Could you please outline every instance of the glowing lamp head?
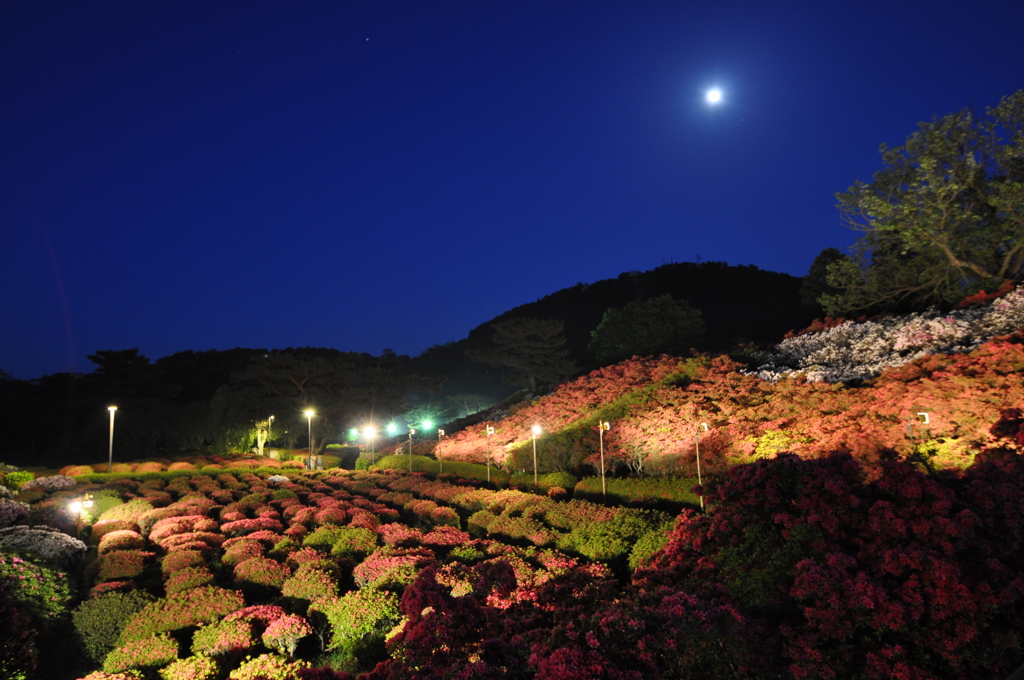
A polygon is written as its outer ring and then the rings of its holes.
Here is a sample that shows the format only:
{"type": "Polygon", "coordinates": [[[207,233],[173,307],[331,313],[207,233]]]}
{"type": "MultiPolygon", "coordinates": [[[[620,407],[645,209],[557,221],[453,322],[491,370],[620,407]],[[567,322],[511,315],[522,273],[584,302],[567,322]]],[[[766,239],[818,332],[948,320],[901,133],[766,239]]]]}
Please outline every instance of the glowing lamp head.
{"type": "Polygon", "coordinates": [[[539,436],[541,433],[541,426],[537,425],[533,425],[532,428],[532,432],[534,437],[539,436]]]}
{"type": "Polygon", "coordinates": [[[706,100],[708,103],[713,105],[721,102],[723,95],[721,90],[717,88],[714,88],[706,92],[706,100]]]}
{"type": "Polygon", "coordinates": [[[399,427],[394,423],[389,423],[386,427],[386,431],[389,435],[393,435],[397,434],[399,427]]]}
{"type": "Polygon", "coordinates": [[[112,413],[117,410],[118,407],[116,406],[109,406],[108,408],[108,412],[109,411],[112,413]]]}
{"type": "Polygon", "coordinates": [[[315,413],[313,410],[306,410],[304,413],[306,417],[311,419],[312,417],[315,413]]]}
{"type": "Polygon", "coordinates": [[[68,510],[73,514],[79,514],[83,507],[83,503],[76,501],[68,504],[68,510]]]}
{"type": "Polygon", "coordinates": [[[428,430],[433,428],[434,423],[431,420],[427,419],[429,420],[424,420],[422,424],[424,429],[428,430]]]}
{"type": "Polygon", "coordinates": [[[369,426],[363,429],[363,436],[368,439],[372,439],[377,435],[375,428],[371,426],[369,426]]]}

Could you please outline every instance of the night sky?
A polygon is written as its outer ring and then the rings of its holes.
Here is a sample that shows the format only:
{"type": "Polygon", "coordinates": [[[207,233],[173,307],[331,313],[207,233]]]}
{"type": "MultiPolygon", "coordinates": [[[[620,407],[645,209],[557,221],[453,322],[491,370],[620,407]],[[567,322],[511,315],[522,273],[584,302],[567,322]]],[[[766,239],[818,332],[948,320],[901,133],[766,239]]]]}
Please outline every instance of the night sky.
{"type": "Polygon", "coordinates": [[[718,260],[802,276],[823,247],[848,247],[857,235],[841,225],[833,195],[880,169],[879,144],[899,145],[921,121],[970,106],[981,112],[1024,85],[1024,1],[953,2],[601,2],[524,1],[297,2],[138,0],[132,2],[9,0],[0,4],[0,368],[19,379],[95,368],[85,357],[99,349],[137,348],[152,359],[183,350],[307,346],[416,355],[432,345],[458,339],[497,314],[568,286],[673,262],[718,260]],[[704,99],[713,86],[724,94],[716,107],[704,99]]]}

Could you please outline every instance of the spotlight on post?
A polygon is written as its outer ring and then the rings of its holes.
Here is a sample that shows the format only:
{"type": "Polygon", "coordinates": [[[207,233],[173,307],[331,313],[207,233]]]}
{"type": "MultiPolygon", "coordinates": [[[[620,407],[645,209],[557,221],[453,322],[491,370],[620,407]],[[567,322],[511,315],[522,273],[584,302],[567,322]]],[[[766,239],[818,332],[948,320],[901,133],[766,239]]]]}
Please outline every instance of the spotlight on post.
{"type": "Polygon", "coordinates": [[[413,469],[413,437],[416,431],[410,427],[408,437],[409,464],[409,472],[412,473],[413,469]]]}
{"type": "Polygon", "coordinates": [[[495,433],[494,427],[488,426],[486,429],[487,440],[487,445],[485,457],[485,461],[487,466],[487,482],[490,483],[490,468],[491,464],[490,441],[490,437],[495,433]]]}
{"type": "Polygon", "coordinates": [[[440,444],[446,432],[442,429],[438,429],[438,448],[436,452],[436,457],[439,463],[439,475],[443,473],[443,462],[440,453],[440,444]]]}
{"type": "Polygon", "coordinates": [[[606,482],[605,475],[604,452],[603,440],[604,432],[610,430],[610,423],[606,421],[600,421],[598,427],[599,431],[600,453],[601,478],[602,480],[602,496],[605,501],[606,499],[606,482]]]}
{"type": "MultiPolygon", "coordinates": [[[[701,469],[699,448],[699,444],[701,433],[708,431],[708,424],[703,422],[698,425],[695,441],[695,448],[698,478],[698,484],[702,485],[701,469]]],[[[703,490],[700,497],[700,503],[702,511],[704,510],[703,490]]]]}

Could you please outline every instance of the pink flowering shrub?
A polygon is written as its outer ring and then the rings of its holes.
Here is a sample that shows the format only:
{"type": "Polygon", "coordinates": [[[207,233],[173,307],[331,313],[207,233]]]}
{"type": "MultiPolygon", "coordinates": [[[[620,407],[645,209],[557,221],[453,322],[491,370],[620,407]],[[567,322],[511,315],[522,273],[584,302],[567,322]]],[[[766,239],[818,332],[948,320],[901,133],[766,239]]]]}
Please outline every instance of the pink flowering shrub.
{"type": "Polygon", "coordinates": [[[269,623],[262,635],[262,641],[269,648],[286,657],[290,658],[294,656],[297,645],[302,638],[313,633],[313,629],[305,619],[299,616],[290,615],[277,618],[269,623]]]}
{"type": "Polygon", "coordinates": [[[314,523],[318,525],[344,525],[348,519],[348,515],[345,510],[335,507],[324,507],[315,513],[314,518],[314,523]]]}
{"type": "Polygon", "coordinates": [[[53,493],[72,488],[76,485],[76,480],[71,477],[59,475],[49,476],[39,477],[33,480],[27,482],[20,487],[21,491],[39,490],[45,493],[53,493]]]}
{"type": "Polygon", "coordinates": [[[425,549],[402,549],[384,548],[374,552],[353,569],[353,576],[357,585],[361,588],[367,587],[384,588],[400,588],[412,582],[421,569],[434,562],[433,553],[425,549]]]}
{"type": "Polygon", "coordinates": [[[234,581],[240,585],[255,585],[280,590],[286,580],[291,574],[291,569],[286,565],[272,559],[256,557],[244,561],[236,565],[234,569],[234,581]]]}
{"type": "Polygon", "coordinates": [[[149,540],[158,543],[167,538],[176,535],[194,532],[214,532],[219,528],[216,521],[204,515],[188,515],[186,516],[168,517],[155,522],[149,532],[149,540]]]}
{"type": "Polygon", "coordinates": [[[177,534],[164,538],[159,542],[159,546],[168,552],[180,549],[195,549],[207,551],[222,546],[226,537],[221,534],[208,531],[196,531],[181,534],[177,534]],[[196,546],[201,543],[205,548],[196,546]]]}
{"type": "Polygon", "coordinates": [[[271,517],[259,517],[254,519],[244,519],[228,522],[221,525],[220,529],[223,534],[230,537],[241,536],[258,531],[264,530],[278,532],[283,531],[285,527],[280,521],[271,517]]]}
{"type": "Polygon", "coordinates": [[[116,648],[108,654],[103,664],[103,671],[110,673],[116,673],[134,669],[146,670],[159,668],[170,663],[178,657],[178,643],[167,634],[160,634],[141,637],[116,648]]]}
{"type": "MultiPolygon", "coordinates": [[[[70,465],[61,468],[58,473],[61,475],[73,477],[95,474],[94,468],[88,465],[70,465]]],[[[102,472],[106,472],[105,468],[102,472]]]]}
{"type": "Polygon", "coordinates": [[[99,542],[98,551],[99,555],[104,555],[110,552],[120,550],[139,550],[143,548],[145,543],[141,535],[136,531],[126,529],[122,530],[116,530],[103,534],[99,542]]]}
{"type": "Polygon", "coordinates": [[[95,543],[100,542],[104,535],[112,531],[129,530],[138,533],[139,526],[133,521],[127,520],[102,520],[93,524],[90,530],[90,539],[95,543]]]}
{"type": "Polygon", "coordinates": [[[254,605],[237,610],[226,616],[224,620],[236,620],[241,619],[256,622],[260,625],[260,631],[275,620],[287,614],[284,609],[275,605],[254,605]]]}

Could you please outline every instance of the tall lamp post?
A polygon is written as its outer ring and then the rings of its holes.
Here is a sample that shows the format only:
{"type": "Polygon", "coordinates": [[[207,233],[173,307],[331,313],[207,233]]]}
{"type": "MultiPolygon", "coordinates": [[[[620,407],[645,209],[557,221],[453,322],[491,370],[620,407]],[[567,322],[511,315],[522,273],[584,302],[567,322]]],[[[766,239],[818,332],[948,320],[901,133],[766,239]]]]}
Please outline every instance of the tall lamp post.
{"type": "MultiPolygon", "coordinates": [[[[698,425],[695,443],[696,460],[697,464],[698,480],[698,484],[702,486],[701,469],[699,449],[699,444],[701,432],[708,432],[708,424],[703,422],[698,425]]],[[[703,489],[700,498],[700,503],[702,511],[704,510],[703,489]]]]}
{"type": "Polygon", "coordinates": [[[109,416],[109,436],[108,459],[108,473],[112,471],[112,455],[113,445],[114,427],[115,413],[117,410],[117,406],[108,406],[109,416]]]}
{"type": "Polygon", "coordinates": [[[436,457],[439,463],[439,477],[443,472],[443,462],[440,453],[440,444],[446,432],[442,429],[438,429],[438,448],[436,457]]]}
{"type": "Polygon", "coordinates": [[[487,482],[490,483],[490,466],[491,462],[490,445],[490,438],[494,433],[494,427],[488,426],[486,429],[486,440],[487,444],[486,451],[485,460],[487,468],[487,482]]]}
{"type": "Polygon", "coordinates": [[[408,437],[409,463],[409,472],[412,473],[413,469],[413,457],[412,459],[413,451],[413,435],[415,434],[415,430],[410,427],[408,437]]]}
{"type": "Polygon", "coordinates": [[[366,426],[363,431],[363,435],[365,439],[369,440],[371,447],[371,454],[370,459],[371,463],[375,462],[373,461],[375,452],[374,446],[374,442],[376,434],[376,429],[372,426],[366,426]]]}
{"type": "Polygon", "coordinates": [[[315,413],[312,409],[304,411],[308,421],[309,451],[307,465],[307,469],[311,470],[314,468],[313,461],[313,442],[311,428],[311,419],[315,413]]]}
{"type": "Polygon", "coordinates": [[[606,483],[605,474],[604,453],[603,438],[604,432],[610,429],[610,423],[606,421],[601,421],[598,426],[599,432],[600,454],[601,475],[602,485],[602,494],[603,500],[606,500],[606,483]]]}
{"type": "Polygon", "coordinates": [[[538,436],[541,432],[541,427],[535,424],[532,428],[533,452],[534,478],[535,490],[536,492],[538,485],[537,451],[537,443],[536,441],[538,436]]]}
{"type": "Polygon", "coordinates": [[[267,440],[269,443],[272,439],[272,424],[276,416],[270,415],[268,419],[268,427],[267,440]]]}

